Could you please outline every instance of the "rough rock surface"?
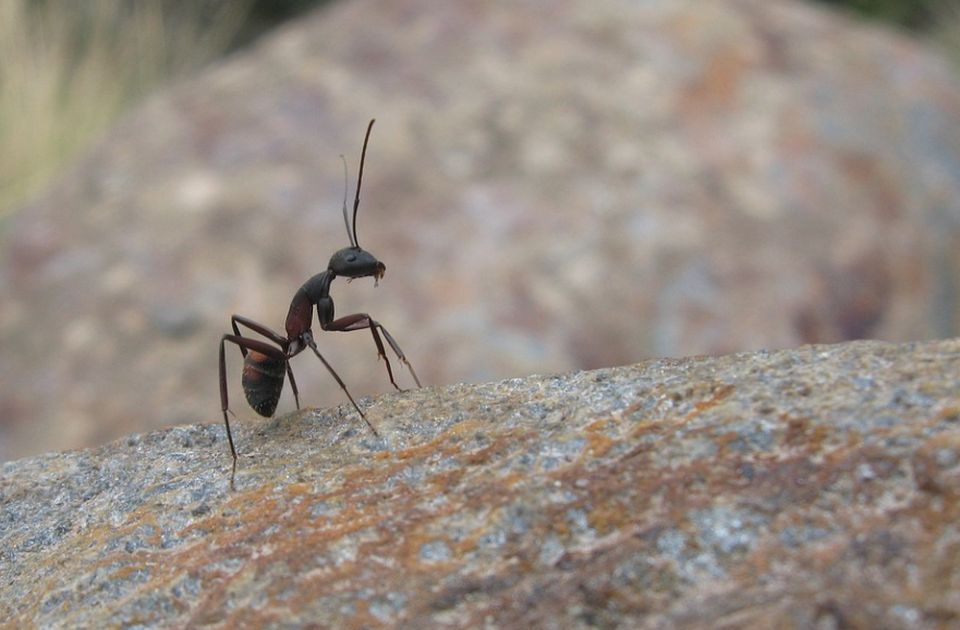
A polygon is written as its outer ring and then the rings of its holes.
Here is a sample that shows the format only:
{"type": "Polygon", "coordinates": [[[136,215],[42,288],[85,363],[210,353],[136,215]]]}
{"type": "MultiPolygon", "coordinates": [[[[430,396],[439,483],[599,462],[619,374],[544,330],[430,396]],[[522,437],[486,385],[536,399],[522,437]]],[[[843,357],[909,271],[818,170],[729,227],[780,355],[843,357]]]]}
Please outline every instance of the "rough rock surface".
{"type": "Polygon", "coordinates": [[[942,628],[960,622],[960,340],[897,345],[863,342],[708,358],[651,361],[628,367],[409,391],[362,402],[384,437],[375,439],[346,408],[290,414],[272,421],[237,424],[242,461],[231,493],[224,430],[218,425],[184,426],[132,437],[96,449],[45,455],[7,463],[0,474],[0,618],[12,627],[199,626],[459,627],[775,627],[942,628]]]}
{"type": "MultiPolygon", "coordinates": [[[[157,97],[136,112],[62,183],[11,221],[0,254],[0,458],[101,442],[134,430],[207,420],[217,408],[216,343],[235,311],[280,329],[292,293],[346,242],[339,213],[342,191],[341,152],[355,165],[365,123],[376,115],[359,228],[360,240],[389,267],[378,291],[368,282],[333,285],[339,314],[368,310],[394,332],[426,383],[439,384],[632,363],[653,356],[688,356],[867,337],[902,341],[953,336],[960,332],[960,90],[948,66],[913,42],[798,2],[779,0],[592,0],[520,1],[347,0],[291,26],[256,47],[157,97]]],[[[323,349],[357,396],[389,390],[367,335],[321,335],[323,349]]],[[[322,368],[303,358],[295,365],[308,405],[334,405],[342,396],[322,368]]],[[[239,380],[238,352],[230,352],[232,384],[239,380]]]]}

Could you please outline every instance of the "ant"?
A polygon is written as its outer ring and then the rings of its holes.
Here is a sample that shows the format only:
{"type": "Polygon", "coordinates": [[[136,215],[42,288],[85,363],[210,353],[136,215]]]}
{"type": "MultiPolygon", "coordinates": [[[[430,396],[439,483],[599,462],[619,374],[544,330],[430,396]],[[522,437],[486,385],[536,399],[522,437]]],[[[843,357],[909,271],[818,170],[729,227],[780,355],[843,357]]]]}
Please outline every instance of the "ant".
{"type": "Polygon", "coordinates": [[[339,276],[351,279],[373,276],[375,284],[385,275],[385,264],[359,246],[356,225],[364,163],[369,137],[375,120],[370,120],[364,139],[353,211],[352,231],[347,212],[346,162],[343,158],[345,183],[343,214],[350,245],[333,254],[326,270],[314,275],[298,289],[291,302],[285,324],[285,335],[241,315],[231,315],[231,323],[234,334],[223,334],[219,349],[219,382],[223,415],[235,473],[238,458],[231,432],[228,413],[233,414],[228,405],[225,354],[225,342],[231,342],[238,346],[244,358],[242,385],[248,403],[260,416],[271,417],[276,409],[284,383],[285,375],[289,377],[297,408],[300,409],[299,394],[289,360],[309,347],[335,379],[357,412],[376,437],[380,435],[359,407],[336,372],[318,350],[311,329],[311,322],[314,306],[321,330],[345,332],[370,329],[379,357],[384,360],[389,381],[399,391],[381,337],[382,333],[400,361],[406,365],[419,388],[420,382],[413,368],[391,334],[367,313],[357,313],[334,319],[334,303],[329,293],[331,282],[339,276]],[[241,335],[238,323],[264,337],[267,341],[241,335]]]}

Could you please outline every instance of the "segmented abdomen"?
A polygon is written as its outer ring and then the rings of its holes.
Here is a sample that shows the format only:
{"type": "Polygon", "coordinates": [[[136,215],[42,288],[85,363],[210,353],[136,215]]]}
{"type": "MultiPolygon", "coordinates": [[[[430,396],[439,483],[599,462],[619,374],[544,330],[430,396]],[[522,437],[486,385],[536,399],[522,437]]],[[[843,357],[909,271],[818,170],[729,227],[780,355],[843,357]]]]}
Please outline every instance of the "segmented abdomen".
{"type": "Polygon", "coordinates": [[[285,379],[287,362],[283,359],[272,358],[252,350],[247,353],[242,373],[242,386],[249,405],[259,414],[266,417],[272,416],[277,406],[285,379]]]}

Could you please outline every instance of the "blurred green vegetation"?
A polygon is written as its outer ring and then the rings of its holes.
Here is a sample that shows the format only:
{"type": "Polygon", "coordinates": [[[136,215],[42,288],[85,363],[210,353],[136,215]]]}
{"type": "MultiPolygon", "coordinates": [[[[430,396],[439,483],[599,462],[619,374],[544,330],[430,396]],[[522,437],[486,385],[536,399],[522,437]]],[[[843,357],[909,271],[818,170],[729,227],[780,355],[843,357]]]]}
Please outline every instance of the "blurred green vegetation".
{"type": "Polygon", "coordinates": [[[939,46],[954,63],[955,67],[960,71],[960,0],[814,0],[819,3],[833,6],[870,20],[908,31],[939,46]]]}
{"type": "MultiPolygon", "coordinates": [[[[160,85],[193,72],[206,63],[246,45],[278,24],[334,0],[0,0],[0,228],[5,215],[30,195],[43,188],[61,167],[86,146],[131,106],[160,85]]],[[[944,45],[960,66],[960,0],[814,0],[909,30],[944,45]]]]}
{"type": "Polygon", "coordinates": [[[925,30],[932,27],[944,5],[944,0],[818,0],[822,3],[842,7],[865,17],[885,22],[912,30],[925,30]]]}
{"type": "Polygon", "coordinates": [[[200,0],[178,3],[101,0],[70,1],[54,0],[0,0],[0,217],[46,184],[58,169],[114,121],[128,107],[162,83],[189,73],[222,54],[234,41],[248,18],[249,5],[242,1],[200,0]]]}

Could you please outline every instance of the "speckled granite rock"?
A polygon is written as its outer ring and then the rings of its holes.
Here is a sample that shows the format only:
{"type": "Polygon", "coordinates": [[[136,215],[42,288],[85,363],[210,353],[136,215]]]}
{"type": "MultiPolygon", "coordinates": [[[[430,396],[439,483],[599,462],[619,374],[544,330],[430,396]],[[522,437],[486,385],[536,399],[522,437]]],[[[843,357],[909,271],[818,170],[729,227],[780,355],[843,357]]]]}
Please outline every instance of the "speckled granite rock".
{"type": "Polygon", "coordinates": [[[229,459],[221,425],[179,427],[125,439],[97,449],[46,455],[6,463],[0,474],[0,618],[10,627],[198,626],[461,627],[801,627],[940,628],[960,624],[960,340],[899,345],[865,342],[709,358],[651,361],[628,367],[405,392],[363,401],[384,437],[376,440],[344,407],[237,425],[242,458],[235,493],[228,490],[229,459]]]}
{"type": "MultiPolygon", "coordinates": [[[[339,213],[342,193],[341,152],[355,164],[367,118],[377,117],[368,163],[359,238],[388,265],[385,282],[333,286],[338,312],[370,311],[396,334],[426,383],[480,382],[524,374],[628,364],[654,356],[689,356],[865,337],[902,341],[960,335],[960,90],[947,65],[915,43],[803,3],[780,0],[553,0],[546,11],[541,1],[348,0],[295,24],[252,49],[157,97],[133,114],[73,174],[10,223],[0,257],[0,459],[102,441],[166,424],[205,421],[217,408],[216,343],[234,311],[279,328],[293,292],[346,242],[339,213]]],[[[366,336],[324,335],[319,342],[357,395],[389,390],[366,336]]],[[[307,364],[299,375],[308,404],[333,405],[341,395],[324,371],[307,364]]]]}

